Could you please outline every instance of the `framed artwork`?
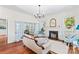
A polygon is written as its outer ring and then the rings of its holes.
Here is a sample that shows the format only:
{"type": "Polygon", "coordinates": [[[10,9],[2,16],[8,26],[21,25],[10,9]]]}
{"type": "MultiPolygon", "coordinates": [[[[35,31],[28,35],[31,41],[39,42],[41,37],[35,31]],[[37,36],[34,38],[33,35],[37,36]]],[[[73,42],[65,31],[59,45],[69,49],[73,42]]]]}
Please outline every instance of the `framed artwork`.
{"type": "Polygon", "coordinates": [[[0,35],[8,35],[8,20],[6,19],[0,18],[0,35]]]}
{"type": "Polygon", "coordinates": [[[0,19],[0,29],[6,29],[6,24],[7,26],[6,22],[6,19],[0,19]]]}
{"type": "Polygon", "coordinates": [[[73,17],[68,17],[66,18],[65,18],[64,22],[65,26],[67,29],[71,29],[75,24],[75,18],[73,17]]]}
{"type": "Polygon", "coordinates": [[[56,19],[54,18],[53,17],[50,21],[50,27],[56,27],[56,19]]]}

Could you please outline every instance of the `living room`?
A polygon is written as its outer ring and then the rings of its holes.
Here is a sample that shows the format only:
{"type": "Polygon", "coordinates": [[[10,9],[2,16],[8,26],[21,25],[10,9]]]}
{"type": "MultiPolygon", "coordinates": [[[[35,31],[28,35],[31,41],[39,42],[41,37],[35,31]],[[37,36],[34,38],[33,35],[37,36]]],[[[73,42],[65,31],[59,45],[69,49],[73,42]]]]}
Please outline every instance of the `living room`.
{"type": "MultiPolygon", "coordinates": [[[[76,41],[76,39],[79,39],[79,19],[78,21],[79,17],[78,15],[79,15],[78,9],[79,11],[79,6],[77,5],[35,5],[37,6],[29,5],[1,5],[0,8],[0,21],[1,25],[0,26],[2,25],[3,25],[7,28],[2,28],[0,27],[0,38],[3,39],[4,37],[4,43],[1,41],[2,42],[1,47],[5,45],[10,44],[15,42],[16,43],[23,40],[23,45],[27,47],[33,51],[38,54],[41,53],[48,54],[46,53],[51,53],[56,54],[54,53],[61,54],[70,53],[74,54],[75,53],[79,53],[78,43],[79,41],[76,41]],[[28,39],[27,36],[29,37],[28,35],[31,35],[29,36],[33,35],[34,39],[35,37],[42,41],[42,42],[46,44],[45,45],[41,46],[39,46],[37,42],[31,42],[33,41],[37,41],[35,40],[30,40],[32,39],[26,40],[28,39]],[[47,41],[44,39],[48,39],[48,41],[47,41]],[[53,48],[49,48],[52,46],[53,46],[53,48]],[[44,42],[46,41],[48,43],[46,43],[44,42]],[[48,42],[49,40],[51,42],[48,42]],[[44,50],[42,49],[43,47],[44,49],[44,50]],[[27,35],[25,34],[29,34],[27,35]],[[73,40],[72,38],[73,36],[73,40]],[[1,23],[2,22],[4,23],[1,23]],[[70,35],[72,36],[69,36],[70,35]]],[[[15,52],[14,54],[16,54],[15,52]]],[[[39,42],[40,44],[40,41],[39,42]]],[[[5,52],[4,53],[5,55],[5,52]]]]}

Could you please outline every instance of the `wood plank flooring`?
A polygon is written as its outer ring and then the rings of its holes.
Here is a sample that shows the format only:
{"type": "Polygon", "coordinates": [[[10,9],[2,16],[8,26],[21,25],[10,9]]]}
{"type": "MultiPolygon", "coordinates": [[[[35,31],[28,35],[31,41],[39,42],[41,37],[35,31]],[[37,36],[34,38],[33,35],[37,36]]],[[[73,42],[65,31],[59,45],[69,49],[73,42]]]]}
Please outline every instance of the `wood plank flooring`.
{"type": "MultiPolygon", "coordinates": [[[[17,42],[11,43],[6,45],[0,46],[0,54],[36,54],[36,53],[32,51],[32,50],[28,48],[23,45],[22,41],[17,42]]],[[[75,53],[73,51],[73,46],[69,46],[68,53],[68,54],[79,54],[79,49],[77,48],[75,48],[75,53]]],[[[54,54],[54,53],[53,52],[53,54],[54,54]]]]}
{"type": "Polygon", "coordinates": [[[11,43],[0,47],[0,54],[35,54],[35,52],[34,52],[28,48],[23,45],[22,41],[18,41],[20,42],[11,43]]]}
{"type": "Polygon", "coordinates": [[[74,48],[72,45],[70,47],[69,45],[68,54],[79,54],[79,48],[75,47],[74,48]]]}

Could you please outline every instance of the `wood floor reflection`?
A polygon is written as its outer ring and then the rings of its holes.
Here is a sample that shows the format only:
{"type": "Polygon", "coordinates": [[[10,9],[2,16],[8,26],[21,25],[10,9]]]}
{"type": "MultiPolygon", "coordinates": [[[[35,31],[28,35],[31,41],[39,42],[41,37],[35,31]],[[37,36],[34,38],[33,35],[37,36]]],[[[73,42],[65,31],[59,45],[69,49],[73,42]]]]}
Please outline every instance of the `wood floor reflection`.
{"type": "Polygon", "coordinates": [[[0,47],[0,54],[35,54],[33,51],[23,45],[22,41],[18,41],[20,42],[11,43],[0,47]]]}

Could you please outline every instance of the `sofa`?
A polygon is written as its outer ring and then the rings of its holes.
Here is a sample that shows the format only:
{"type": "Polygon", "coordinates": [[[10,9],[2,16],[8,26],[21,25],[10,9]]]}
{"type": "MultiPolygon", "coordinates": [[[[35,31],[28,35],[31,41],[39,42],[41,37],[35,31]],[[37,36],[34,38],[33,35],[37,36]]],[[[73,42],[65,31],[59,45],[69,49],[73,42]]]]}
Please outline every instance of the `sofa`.
{"type": "MultiPolygon", "coordinates": [[[[39,43],[38,44],[33,40],[33,37],[30,37],[26,35],[22,38],[22,41],[23,41],[24,45],[36,53],[38,54],[46,54],[49,51],[49,48],[51,43],[49,40],[47,42],[43,43],[41,46],[38,45],[39,43]],[[44,49],[41,48],[43,47],[44,49]],[[41,46],[43,46],[41,47],[41,46]]],[[[45,41],[45,40],[42,40],[42,39],[48,39],[44,37],[43,38],[35,38],[36,40],[39,40],[40,43],[40,40],[45,41]]]]}
{"type": "MultiPolygon", "coordinates": [[[[65,43],[53,40],[48,39],[50,40],[45,44],[43,44],[44,49],[43,49],[36,44],[34,40],[31,39],[33,38],[23,37],[23,39],[22,39],[25,46],[26,46],[33,51],[38,54],[47,54],[49,50],[50,52],[50,50],[58,54],[67,54],[68,52],[68,48],[66,44],[65,43]]],[[[39,41],[40,39],[40,38],[38,39],[39,41]]],[[[44,38],[42,38],[42,39],[46,39],[44,38]]]]}

